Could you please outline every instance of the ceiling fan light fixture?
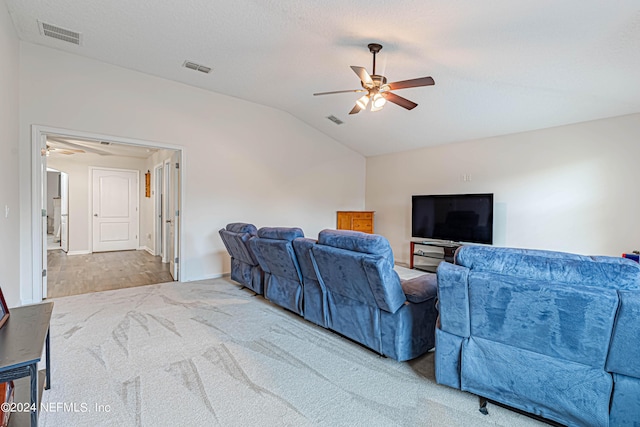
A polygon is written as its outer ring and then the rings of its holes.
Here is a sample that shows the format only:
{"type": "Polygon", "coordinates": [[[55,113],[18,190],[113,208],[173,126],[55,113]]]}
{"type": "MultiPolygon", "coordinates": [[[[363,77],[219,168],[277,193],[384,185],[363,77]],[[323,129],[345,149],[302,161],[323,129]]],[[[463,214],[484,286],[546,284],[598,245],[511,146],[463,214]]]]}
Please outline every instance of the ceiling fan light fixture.
{"type": "Polygon", "coordinates": [[[364,95],[356,101],[356,103],[361,109],[365,109],[369,102],[369,95],[364,95]]]}
{"type": "Polygon", "coordinates": [[[372,102],[371,111],[377,111],[381,110],[384,106],[386,102],[386,100],[381,94],[377,93],[373,96],[372,102]]]}

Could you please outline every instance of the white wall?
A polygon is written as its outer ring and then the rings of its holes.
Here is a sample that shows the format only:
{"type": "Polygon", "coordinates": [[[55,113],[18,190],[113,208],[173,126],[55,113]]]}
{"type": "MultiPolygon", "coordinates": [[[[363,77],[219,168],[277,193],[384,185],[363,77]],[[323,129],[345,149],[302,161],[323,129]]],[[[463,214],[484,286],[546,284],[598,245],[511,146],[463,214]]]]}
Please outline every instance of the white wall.
{"type": "Polygon", "coordinates": [[[622,252],[640,249],[638,171],[640,156],[640,114],[625,116],[536,131],[465,142],[376,157],[367,158],[366,208],[376,211],[376,232],[389,238],[398,262],[408,262],[411,231],[411,195],[424,194],[476,193],[494,192],[494,245],[549,249],[579,253],[619,256],[622,252]],[[472,181],[466,182],[460,178],[464,174],[469,174],[472,181]]]}
{"type": "Polygon", "coordinates": [[[19,223],[20,219],[19,210],[19,168],[18,164],[19,120],[19,42],[6,6],[5,1],[0,1],[0,148],[1,152],[0,161],[0,284],[8,306],[12,307],[20,304],[20,271],[18,267],[20,263],[19,248],[20,244],[19,223]]]}
{"type": "Polygon", "coordinates": [[[183,167],[184,195],[182,268],[187,280],[216,276],[229,271],[228,257],[217,231],[229,222],[238,221],[252,222],[258,226],[301,226],[307,235],[314,236],[323,228],[335,227],[335,210],[364,208],[365,158],[288,114],[281,111],[51,49],[26,43],[20,43],[20,140],[21,236],[23,241],[21,269],[23,302],[31,299],[31,209],[30,126],[35,124],[182,146],[184,150],[183,167]]]}
{"type": "MultiPolygon", "coordinates": [[[[90,193],[91,184],[90,166],[99,167],[138,170],[141,183],[144,184],[144,176],[146,160],[132,157],[106,156],[86,153],[66,156],[50,156],[47,160],[47,166],[68,174],[69,182],[69,210],[68,214],[69,240],[69,254],[90,253],[92,249],[91,232],[91,204],[90,193]]],[[[142,185],[139,195],[144,196],[144,185],[142,185]]]]}

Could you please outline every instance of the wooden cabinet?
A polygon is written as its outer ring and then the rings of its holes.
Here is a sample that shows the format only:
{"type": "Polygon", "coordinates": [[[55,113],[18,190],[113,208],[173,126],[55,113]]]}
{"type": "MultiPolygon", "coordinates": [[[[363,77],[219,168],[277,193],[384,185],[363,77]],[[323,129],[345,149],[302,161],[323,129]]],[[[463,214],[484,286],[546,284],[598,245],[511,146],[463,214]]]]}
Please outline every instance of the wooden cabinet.
{"type": "Polygon", "coordinates": [[[374,232],[374,211],[337,211],[337,229],[358,231],[373,234],[374,232]]]}

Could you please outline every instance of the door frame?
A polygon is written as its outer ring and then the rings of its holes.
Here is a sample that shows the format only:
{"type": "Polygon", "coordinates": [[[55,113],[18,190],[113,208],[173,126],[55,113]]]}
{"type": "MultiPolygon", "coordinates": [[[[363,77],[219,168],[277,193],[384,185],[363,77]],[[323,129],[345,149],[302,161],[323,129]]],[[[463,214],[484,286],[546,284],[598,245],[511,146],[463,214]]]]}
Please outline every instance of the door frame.
{"type": "MultiPolygon", "coordinates": [[[[183,214],[186,201],[185,189],[187,180],[185,174],[187,159],[186,150],[184,146],[95,133],[32,124],[31,129],[31,261],[32,282],[30,303],[36,303],[47,297],[43,293],[43,272],[46,268],[46,262],[43,258],[43,234],[47,230],[43,227],[42,218],[43,209],[47,209],[43,204],[43,179],[46,179],[46,141],[46,135],[54,136],[112,142],[118,144],[133,145],[179,151],[181,164],[180,194],[180,215],[178,219],[180,223],[180,231],[178,252],[182,262],[185,246],[185,240],[182,235],[184,215],[183,214]]],[[[178,281],[185,281],[184,269],[180,267],[178,281]]]]}

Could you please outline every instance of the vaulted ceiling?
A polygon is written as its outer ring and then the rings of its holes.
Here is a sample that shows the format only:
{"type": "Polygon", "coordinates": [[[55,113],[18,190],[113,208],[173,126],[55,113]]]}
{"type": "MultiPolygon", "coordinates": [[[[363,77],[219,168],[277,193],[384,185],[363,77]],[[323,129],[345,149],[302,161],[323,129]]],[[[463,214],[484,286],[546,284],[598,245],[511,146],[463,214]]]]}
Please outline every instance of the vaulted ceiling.
{"type": "Polygon", "coordinates": [[[283,110],[366,156],[408,150],[421,147],[525,131],[640,112],[640,2],[636,0],[539,0],[535,1],[491,0],[480,1],[302,0],[112,0],[99,2],[83,0],[5,0],[21,40],[43,45],[283,110]],[[351,93],[313,97],[315,92],[361,88],[358,78],[349,66],[364,66],[371,73],[372,57],[366,46],[373,41],[384,46],[377,58],[377,71],[393,81],[432,75],[435,86],[407,89],[395,92],[419,104],[411,112],[388,102],[382,111],[347,115],[361,94],[351,93]],[[80,46],[41,35],[38,21],[82,33],[80,46]],[[209,75],[182,67],[187,60],[213,68],[209,75]],[[331,114],[344,122],[338,126],[326,118],[331,114]]]}

